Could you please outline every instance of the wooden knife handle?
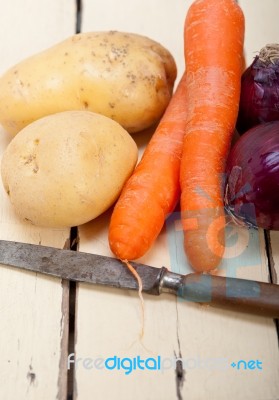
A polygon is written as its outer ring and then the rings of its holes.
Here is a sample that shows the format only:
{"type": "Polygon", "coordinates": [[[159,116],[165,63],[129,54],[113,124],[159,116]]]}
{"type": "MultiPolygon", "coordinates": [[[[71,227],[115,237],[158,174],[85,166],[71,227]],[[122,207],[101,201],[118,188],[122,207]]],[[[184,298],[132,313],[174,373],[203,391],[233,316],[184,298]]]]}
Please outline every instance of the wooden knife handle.
{"type": "Polygon", "coordinates": [[[221,277],[212,275],[194,274],[185,275],[176,293],[185,300],[208,304],[212,306],[264,316],[274,318],[279,318],[279,285],[242,279],[221,277]]]}

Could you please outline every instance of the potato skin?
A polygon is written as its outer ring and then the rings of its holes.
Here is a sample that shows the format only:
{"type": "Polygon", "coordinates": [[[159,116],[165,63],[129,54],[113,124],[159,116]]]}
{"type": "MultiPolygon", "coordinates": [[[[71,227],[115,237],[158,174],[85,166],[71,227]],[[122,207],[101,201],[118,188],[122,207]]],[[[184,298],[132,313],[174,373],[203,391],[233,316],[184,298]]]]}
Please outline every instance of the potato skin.
{"type": "Polygon", "coordinates": [[[0,79],[0,122],[7,131],[14,135],[21,129],[35,120],[47,115],[68,110],[87,110],[102,114],[118,122],[127,130],[132,133],[142,130],[151,126],[161,117],[170,100],[176,75],[176,64],[171,54],[160,44],[146,37],[136,34],[113,31],[106,31],[77,34],[50,48],[25,60],[8,70],[0,79]]]}
{"type": "Polygon", "coordinates": [[[38,120],[26,127],[13,138],[3,154],[1,166],[2,181],[18,216],[35,225],[56,228],[68,227],[80,225],[95,218],[111,206],[117,198],[125,182],[131,174],[137,161],[138,151],[136,144],[130,135],[116,122],[104,116],[86,111],[69,111],[51,115],[38,120]]]}

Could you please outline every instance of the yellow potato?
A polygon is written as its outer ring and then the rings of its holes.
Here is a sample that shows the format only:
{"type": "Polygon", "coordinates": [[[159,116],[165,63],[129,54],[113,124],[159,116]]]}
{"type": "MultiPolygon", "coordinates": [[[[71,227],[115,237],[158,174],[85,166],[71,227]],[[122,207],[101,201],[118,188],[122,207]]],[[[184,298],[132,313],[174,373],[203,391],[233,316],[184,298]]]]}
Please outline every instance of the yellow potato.
{"type": "Polygon", "coordinates": [[[139,131],[151,126],[159,120],[168,104],[171,96],[176,75],[176,64],[171,54],[160,44],[146,37],[139,35],[114,31],[77,34],[48,49],[21,62],[6,72],[0,79],[0,122],[6,130],[13,135],[30,123],[44,116],[58,112],[69,110],[87,110],[102,114],[118,122],[131,133],[139,131]]]}
{"type": "Polygon", "coordinates": [[[131,174],[137,161],[138,151],[136,144],[130,135],[116,122],[104,116],[87,111],[68,111],[41,118],[23,129],[11,141],[4,153],[1,166],[1,171],[3,183],[17,214],[34,225],[56,227],[67,227],[80,225],[93,219],[105,211],[115,202],[125,182],[131,174]]]}

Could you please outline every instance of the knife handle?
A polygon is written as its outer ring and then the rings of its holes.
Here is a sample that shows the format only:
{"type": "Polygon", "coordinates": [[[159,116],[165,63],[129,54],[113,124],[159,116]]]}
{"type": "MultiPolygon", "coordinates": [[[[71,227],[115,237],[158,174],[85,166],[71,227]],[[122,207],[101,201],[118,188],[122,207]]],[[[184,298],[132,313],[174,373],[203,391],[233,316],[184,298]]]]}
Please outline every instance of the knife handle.
{"type": "Polygon", "coordinates": [[[279,285],[237,278],[230,278],[218,276],[192,273],[184,276],[167,272],[165,279],[166,285],[162,284],[162,291],[174,292],[175,285],[177,295],[187,301],[203,303],[216,307],[274,318],[279,318],[279,285]],[[164,286],[169,288],[164,291],[164,286]],[[177,280],[178,275],[181,279],[177,280]]]}

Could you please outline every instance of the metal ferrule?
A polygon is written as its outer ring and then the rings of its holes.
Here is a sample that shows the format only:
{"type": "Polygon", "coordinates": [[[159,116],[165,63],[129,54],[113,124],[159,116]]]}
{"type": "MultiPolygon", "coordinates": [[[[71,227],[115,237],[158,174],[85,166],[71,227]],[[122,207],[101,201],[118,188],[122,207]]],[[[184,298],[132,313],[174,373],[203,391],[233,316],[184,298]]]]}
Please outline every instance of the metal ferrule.
{"type": "Polygon", "coordinates": [[[182,285],[183,281],[183,275],[171,272],[166,269],[165,273],[162,276],[160,282],[160,293],[170,293],[177,294],[178,288],[182,285]]]}

